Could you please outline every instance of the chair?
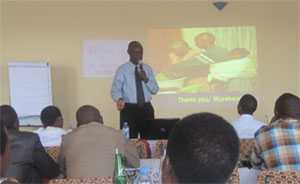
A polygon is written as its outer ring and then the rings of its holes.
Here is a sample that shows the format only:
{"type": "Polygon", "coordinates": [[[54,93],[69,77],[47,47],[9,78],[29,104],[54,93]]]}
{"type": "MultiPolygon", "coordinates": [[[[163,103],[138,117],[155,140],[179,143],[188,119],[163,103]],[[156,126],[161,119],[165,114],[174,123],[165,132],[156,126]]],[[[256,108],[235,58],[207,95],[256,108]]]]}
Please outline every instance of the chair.
{"type": "Polygon", "coordinates": [[[48,184],[113,184],[113,182],[112,177],[91,177],[89,178],[76,178],[60,179],[56,179],[50,180],[48,184]]]}
{"type": "Polygon", "coordinates": [[[151,157],[156,158],[161,158],[163,156],[165,149],[166,151],[168,140],[157,140],[155,148],[154,155],[151,157]]]}
{"type": "Polygon", "coordinates": [[[296,184],[300,183],[300,172],[298,171],[284,171],[286,172],[271,170],[263,170],[258,176],[257,183],[260,184],[274,184],[272,183],[281,184],[296,184]]]}
{"type": "Polygon", "coordinates": [[[60,152],[60,147],[56,146],[58,147],[45,147],[46,152],[56,161],[58,161],[58,157],[60,152]]]}
{"type": "Polygon", "coordinates": [[[148,144],[147,140],[141,139],[131,139],[131,140],[136,146],[137,151],[140,159],[144,159],[151,158],[151,151],[149,143],[148,144]]]}
{"type": "Polygon", "coordinates": [[[233,171],[230,177],[226,183],[227,184],[240,184],[240,181],[239,174],[237,166],[233,171]]]}
{"type": "Polygon", "coordinates": [[[240,164],[239,162],[239,167],[244,167],[246,166],[242,163],[247,163],[247,165],[249,165],[252,151],[253,151],[255,144],[255,139],[241,139],[240,142],[240,147],[239,160],[240,164]]]}

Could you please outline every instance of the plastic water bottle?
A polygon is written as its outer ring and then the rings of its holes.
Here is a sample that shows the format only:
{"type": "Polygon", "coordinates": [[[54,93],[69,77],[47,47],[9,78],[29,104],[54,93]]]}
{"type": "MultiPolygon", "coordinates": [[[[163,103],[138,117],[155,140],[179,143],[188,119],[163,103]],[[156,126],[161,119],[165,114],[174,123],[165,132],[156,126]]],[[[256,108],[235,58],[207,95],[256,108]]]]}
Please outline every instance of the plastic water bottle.
{"type": "Polygon", "coordinates": [[[141,167],[139,171],[139,173],[137,177],[134,182],[134,184],[151,184],[153,183],[149,174],[150,174],[150,168],[148,167],[141,167]]]}
{"type": "Polygon", "coordinates": [[[130,138],[130,135],[129,126],[127,122],[124,122],[122,129],[122,132],[124,136],[128,139],[130,138]]]}

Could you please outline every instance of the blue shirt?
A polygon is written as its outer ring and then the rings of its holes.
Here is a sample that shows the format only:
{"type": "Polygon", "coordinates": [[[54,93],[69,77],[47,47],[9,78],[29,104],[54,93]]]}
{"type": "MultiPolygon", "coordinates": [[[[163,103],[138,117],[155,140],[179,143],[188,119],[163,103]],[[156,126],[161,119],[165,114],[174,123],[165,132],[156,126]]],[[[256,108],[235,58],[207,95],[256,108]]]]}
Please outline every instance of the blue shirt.
{"type": "MultiPolygon", "coordinates": [[[[127,103],[132,103],[136,104],[137,102],[135,72],[135,67],[137,66],[130,62],[127,62],[119,67],[115,75],[114,80],[112,85],[111,94],[113,100],[116,101],[121,98],[127,103]]],[[[145,98],[145,102],[150,102],[152,98],[151,95],[155,94],[158,92],[159,88],[157,83],[153,72],[150,66],[146,64],[142,63],[141,63],[146,74],[149,80],[146,84],[143,80],[142,83],[145,98]]]]}

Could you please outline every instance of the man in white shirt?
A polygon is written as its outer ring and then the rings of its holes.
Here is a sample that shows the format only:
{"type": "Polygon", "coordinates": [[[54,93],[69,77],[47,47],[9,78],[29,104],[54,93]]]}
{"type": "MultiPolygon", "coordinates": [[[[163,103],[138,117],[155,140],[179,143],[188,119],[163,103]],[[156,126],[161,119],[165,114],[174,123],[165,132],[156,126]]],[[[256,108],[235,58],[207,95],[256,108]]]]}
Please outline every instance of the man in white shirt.
{"type": "Polygon", "coordinates": [[[43,125],[43,127],[38,129],[35,133],[39,135],[41,142],[44,147],[50,147],[59,146],[61,145],[62,135],[66,135],[66,131],[63,128],[63,120],[62,115],[59,109],[55,106],[48,106],[42,110],[40,117],[43,125]]]}
{"type": "Polygon", "coordinates": [[[233,126],[238,134],[239,138],[242,139],[249,139],[254,138],[254,135],[257,130],[265,124],[257,120],[253,117],[253,113],[256,111],[257,107],[257,101],[255,97],[249,94],[245,94],[247,95],[242,96],[238,104],[237,110],[240,115],[240,116],[234,123],[233,121],[233,126]]]}
{"type": "MultiPolygon", "coordinates": [[[[257,101],[255,97],[249,94],[245,94],[247,95],[242,96],[238,104],[237,108],[240,115],[240,117],[232,124],[238,135],[240,139],[253,139],[256,131],[261,128],[264,124],[253,117],[253,113],[256,111],[257,107],[257,101]]],[[[250,184],[255,183],[259,171],[245,167],[244,166],[243,164],[248,164],[246,165],[250,164],[246,161],[247,162],[242,163],[242,168],[239,168],[240,182],[241,183],[246,184],[250,184]]]]}

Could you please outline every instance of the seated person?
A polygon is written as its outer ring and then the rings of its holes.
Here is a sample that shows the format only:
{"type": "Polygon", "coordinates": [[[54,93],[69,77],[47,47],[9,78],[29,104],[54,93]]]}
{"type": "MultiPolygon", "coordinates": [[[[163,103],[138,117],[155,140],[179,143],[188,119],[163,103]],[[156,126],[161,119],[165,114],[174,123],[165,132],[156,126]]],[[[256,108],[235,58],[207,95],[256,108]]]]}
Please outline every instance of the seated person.
{"type": "Polygon", "coordinates": [[[253,117],[253,113],[256,111],[257,107],[257,101],[255,97],[249,94],[245,94],[247,95],[242,96],[238,104],[238,105],[237,109],[240,116],[236,121],[232,124],[238,134],[239,138],[242,139],[253,139],[254,137],[255,132],[264,125],[263,123],[257,120],[253,117]]]}
{"type": "MultiPolygon", "coordinates": [[[[263,126],[265,124],[255,119],[253,115],[257,108],[257,101],[255,97],[249,94],[245,94],[247,95],[242,96],[238,104],[237,109],[240,116],[236,121],[232,124],[236,131],[240,139],[254,139],[254,135],[257,130],[263,126]]],[[[239,160],[240,161],[238,170],[240,175],[240,183],[255,183],[256,181],[258,171],[254,169],[251,169],[252,166],[250,162],[251,152],[243,152],[248,154],[241,154],[239,160]]]]}
{"type": "Polygon", "coordinates": [[[185,117],[176,124],[169,137],[167,148],[166,157],[163,162],[162,175],[162,179],[163,183],[224,183],[228,180],[236,165],[239,155],[239,139],[233,127],[224,119],[216,115],[209,113],[198,113],[185,117]]]}
{"type": "Polygon", "coordinates": [[[259,129],[255,134],[256,146],[251,158],[253,166],[263,169],[272,169],[280,171],[295,170],[300,171],[300,141],[299,137],[300,133],[300,101],[299,97],[289,93],[285,93],[279,97],[276,101],[275,106],[275,113],[276,119],[273,123],[268,126],[265,126],[259,129]]]}
{"type": "Polygon", "coordinates": [[[4,125],[7,129],[9,134],[9,140],[11,145],[10,156],[10,161],[8,169],[5,177],[10,177],[15,178],[21,183],[42,183],[43,178],[51,179],[59,175],[59,167],[53,159],[48,155],[43,147],[37,134],[28,132],[19,131],[19,123],[16,111],[10,106],[8,105],[0,105],[0,124],[4,125]]]}
{"type": "Polygon", "coordinates": [[[4,177],[8,166],[10,153],[10,146],[8,138],[7,131],[3,124],[0,124],[1,132],[0,131],[1,140],[0,138],[1,146],[0,163],[0,184],[13,184],[18,182],[15,179],[11,178],[6,178],[4,177]]]}
{"type": "Polygon", "coordinates": [[[60,146],[61,144],[61,137],[66,134],[66,132],[63,128],[63,119],[62,115],[60,111],[57,107],[53,106],[49,106],[45,108],[42,111],[40,116],[43,127],[38,129],[36,132],[39,136],[42,144],[45,147],[49,147],[60,146]]]}
{"type": "Polygon", "coordinates": [[[1,135],[0,133],[1,139],[1,151],[0,164],[0,170],[1,178],[3,177],[8,165],[9,158],[10,152],[9,154],[10,149],[9,144],[7,133],[7,131],[3,124],[1,124],[1,135]]]}
{"type": "Polygon", "coordinates": [[[113,176],[114,166],[114,153],[116,148],[118,148],[119,152],[123,154],[127,160],[127,162],[130,166],[137,167],[139,166],[139,159],[135,145],[125,138],[120,131],[103,125],[103,119],[98,110],[94,107],[89,105],[81,106],[76,113],[77,124],[77,128],[63,137],[59,160],[61,168],[65,177],[69,178],[88,177],[102,177],[113,176]]]}

